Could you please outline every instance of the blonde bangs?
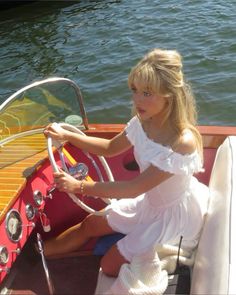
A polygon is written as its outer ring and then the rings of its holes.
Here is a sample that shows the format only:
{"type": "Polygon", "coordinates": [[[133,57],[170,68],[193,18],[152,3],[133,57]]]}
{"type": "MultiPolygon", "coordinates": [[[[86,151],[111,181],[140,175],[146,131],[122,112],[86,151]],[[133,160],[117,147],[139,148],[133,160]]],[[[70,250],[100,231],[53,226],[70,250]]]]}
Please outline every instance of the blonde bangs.
{"type": "Polygon", "coordinates": [[[150,93],[160,94],[160,79],[157,79],[157,75],[156,72],[151,65],[147,64],[139,64],[134,68],[132,69],[129,75],[128,80],[128,85],[131,90],[134,87],[139,89],[139,90],[152,92],[150,93]]]}

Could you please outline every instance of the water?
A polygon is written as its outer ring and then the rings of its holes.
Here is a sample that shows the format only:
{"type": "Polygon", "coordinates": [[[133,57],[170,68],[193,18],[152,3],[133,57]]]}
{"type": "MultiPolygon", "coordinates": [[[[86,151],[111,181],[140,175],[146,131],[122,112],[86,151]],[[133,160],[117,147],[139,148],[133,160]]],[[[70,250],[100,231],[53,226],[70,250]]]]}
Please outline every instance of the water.
{"type": "Polygon", "coordinates": [[[67,77],[77,82],[81,88],[89,118],[89,122],[124,123],[130,118],[130,93],[127,87],[127,77],[130,69],[146,52],[155,47],[177,49],[183,56],[186,77],[193,87],[199,109],[199,123],[209,125],[236,125],[235,97],[236,89],[236,28],[235,24],[236,14],[236,4],[234,0],[225,1],[221,0],[194,0],[190,1],[158,0],[106,0],[102,1],[80,1],[76,2],[56,1],[35,2],[30,4],[0,11],[0,103],[15,91],[33,81],[52,76],[67,77]]]}

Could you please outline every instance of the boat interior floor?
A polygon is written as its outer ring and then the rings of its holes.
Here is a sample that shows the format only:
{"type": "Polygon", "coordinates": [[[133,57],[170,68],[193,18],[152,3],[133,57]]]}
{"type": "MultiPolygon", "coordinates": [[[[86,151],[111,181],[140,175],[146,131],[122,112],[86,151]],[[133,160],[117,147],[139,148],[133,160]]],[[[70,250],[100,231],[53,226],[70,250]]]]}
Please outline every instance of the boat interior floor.
{"type": "MultiPolygon", "coordinates": [[[[101,257],[92,255],[79,255],[75,254],[75,255],[53,259],[48,259],[47,264],[49,272],[54,288],[54,294],[67,295],[77,295],[94,294],[96,286],[100,262],[101,257]]],[[[41,255],[37,254],[33,249],[33,245],[32,241],[28,241],[21,254],[17,259],[16,262],[12,268],[8,279],[4,285],[7,292],[6,294],[17,295],[31,295],[35,294],[40,295],[45,295],[50,294],[42,262],[41,255]]]]}
{"type": "MultiPolygon", "coordinates": [[[[97,256],[90,254],[73,253],[65,257],[61,257],[54,259],[48,259],[47,264],[52,282],[54,287],[54,294],[63,295],[91,295],[95,292],[99,268],[101,256],[97,256]]],[[[34,236],[26,244],[21,254],[12,268],[9,276],[4,285],[7,292],[0,294],[21,295],[43,295],[50,294],[42,262],[41,256],[33,250],[33,245],[36,240],[34,236]]],[[[189,294],[190,290],[190,271],[188,267],[180,266],[177,270],[175,274],[169,276],[169,285],[164,294],[189,294]]]]}

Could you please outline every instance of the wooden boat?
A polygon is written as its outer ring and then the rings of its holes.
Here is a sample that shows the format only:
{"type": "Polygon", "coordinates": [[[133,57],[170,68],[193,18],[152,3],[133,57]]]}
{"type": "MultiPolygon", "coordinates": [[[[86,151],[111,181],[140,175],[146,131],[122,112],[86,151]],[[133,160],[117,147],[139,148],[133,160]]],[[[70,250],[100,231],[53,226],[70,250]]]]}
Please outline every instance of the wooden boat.
{"type": "MultiPolygon", "coordinates": [[[[92,240],[77,252],[46,261],[43,255],[43,240],[55,235],[72,225],[82,220],[88,213],[66,195],[55,190],[53,183],[51,157],[55,158],[56,164],[74,167],[76,163],[86,164],[91,178],[102,181],[109,179],[130,179],[139,173],[131,150],[112,158],[106,159],[87,154],[67,143],[57,151],[51,149],[51,141],[44,138],[42,131],[49,122],[63,122],[77,127],[87,135],[111,138],[124,128],[124,124],[89,124],[84,107],[83,100],[79,87],[72,81],[64,78],[50,78],[27,86],[18,91],[6,100],[0,107],[0,210],[0,289],[2,294],[94,294],[98,282],[96,294],[104,294],[101,288],[101,283],[98,279],[100,255],[95,255],[94,249],[98,249],[98,240],[92,240]],[[40,248],[42,257],[34,254],[33,245],[37,242],[40,248]]],[[[236,236],[233,232],[236,224],[236,189],[235,185],[236,173],[236,127],[199,126],[204,142],[205,172],[197,175],[200,180],[209,185],[211,194],[209,210],[196,252],[194,264],[191,268],[179,265],[173,274],[169,275],[169,285],[165,294],[236,294],[235,274],[236,236]]],[[[102,200],[87,196],[82,201],[93,210],[99,210],[106,205],[102,200]]],[[[108,246],[99,241],[101,247],[108,246]]]]}

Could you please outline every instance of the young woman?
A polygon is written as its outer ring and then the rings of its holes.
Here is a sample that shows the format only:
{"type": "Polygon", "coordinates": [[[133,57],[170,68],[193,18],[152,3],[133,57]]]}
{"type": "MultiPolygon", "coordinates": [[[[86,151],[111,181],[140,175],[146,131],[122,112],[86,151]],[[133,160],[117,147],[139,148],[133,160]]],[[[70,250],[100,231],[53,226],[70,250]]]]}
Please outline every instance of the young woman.
{"type": "Polygon", "coordinates": [[[61,191],[97,196],[103,198],[113,197],[120,200],[114,204],[110,205],[110,210],[105,217],[90,215],[81,223],[67,230],[57,237],[45,242],[45,252],[47,256],[64,253],[78,249],[90,238],[118,232],[125,234],[125,237],[118,241],[104,256],[101,261],[103,272],[112,276],[117,276],[123,263],[129,263],[135,255],[144,254],[153,248],[156,244],[163,243],[178,245],[182,235],[182,247],[187,249],[196,247],[203,222],[204,215],[207,210],[208,188],[199,182],[192,174],[202,171],[202,144],[201,137],[196,127],[196,116],[195,101],[189,87],[184,80],[181,57],[177,51],[155,49],[150,52],[132,69],[128,79],[128,85],[132,92],[133,107],[135,114],[122,132],[111,140],[82,136],[63,129],[56,125],[49,125],[45,131],[45,135],[60,140],[65,140],[82,149],[95,154],[110,157],[123,152],[133,146],[135,158],[140,168],[140,174],[134,179],[127,181],[103,182],[93,182],[79,181],[62,171],[54,174],[56,186],[61,191]]]}

